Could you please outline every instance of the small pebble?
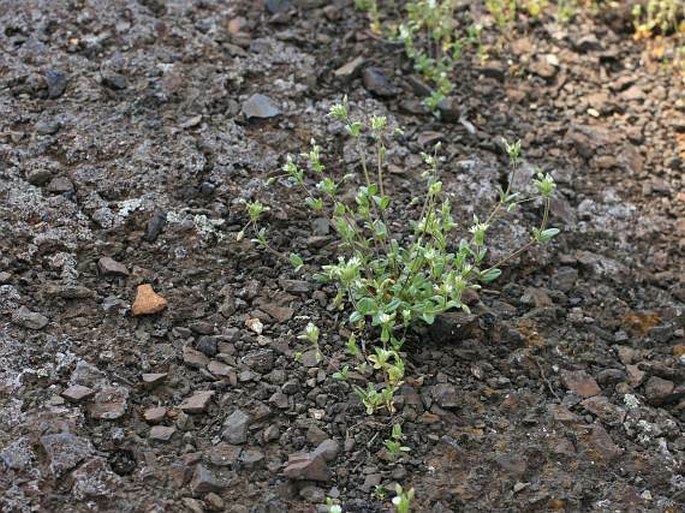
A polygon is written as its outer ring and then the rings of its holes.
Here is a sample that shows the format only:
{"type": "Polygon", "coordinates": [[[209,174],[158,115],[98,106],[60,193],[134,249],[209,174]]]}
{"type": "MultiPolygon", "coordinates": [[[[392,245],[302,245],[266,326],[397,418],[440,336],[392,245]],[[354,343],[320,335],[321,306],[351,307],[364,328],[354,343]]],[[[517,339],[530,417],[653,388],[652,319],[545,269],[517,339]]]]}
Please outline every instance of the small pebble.
{"type": "Polygon", "coordinates": [[[153,407],[146,409],[143,415],[145,421],[151,424],[155,424],[161,422],[165,417],[167,413],[167,409],[164,407],[158,406],[160,407],[153,407]]]}
{"type": "Polygon", "coordinates": [[[172,437],[176,431],[176,428],[172,426],[153,426],[150,431],[149,437],[154,440],[165,441],[169,441],[172,437]]]}
{"type": "Polygon", "coordinates": [[[73,385],[68,388],[60,395],[69,401],[76,403],[89,398],[93,396],[96,392],[92,388],[80,385],[73,385]]]}
{"type": "Polygon", "coordinates": [[[279,116],[281,112],[270,97],[260,94],[255,94],[243,103],[242,110],[243,114],[248,120],[259,119],[267,119],[279,116]]]}
{"type": "Polygon", "coordinates": [[[154,292],[151,285],[147,284],[143,284],[138,286],[135,300],[132,306],[132,312],[134,316],[149,315],[158,313],[164,310],[167,306],[167,301],[161,296],[154,292]]]}

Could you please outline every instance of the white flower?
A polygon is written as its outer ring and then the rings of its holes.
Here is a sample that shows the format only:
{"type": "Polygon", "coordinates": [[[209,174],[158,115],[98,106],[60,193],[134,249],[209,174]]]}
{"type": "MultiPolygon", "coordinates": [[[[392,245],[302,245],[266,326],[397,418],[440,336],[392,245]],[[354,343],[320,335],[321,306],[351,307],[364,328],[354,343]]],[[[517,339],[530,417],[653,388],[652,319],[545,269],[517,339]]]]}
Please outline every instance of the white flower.
{"type": "Polygon", "coordinates": [[[379,320],[381,324],[386,324],[390,322],[392,320],[393,316],[383,312],[379,314],[379,320]]]}

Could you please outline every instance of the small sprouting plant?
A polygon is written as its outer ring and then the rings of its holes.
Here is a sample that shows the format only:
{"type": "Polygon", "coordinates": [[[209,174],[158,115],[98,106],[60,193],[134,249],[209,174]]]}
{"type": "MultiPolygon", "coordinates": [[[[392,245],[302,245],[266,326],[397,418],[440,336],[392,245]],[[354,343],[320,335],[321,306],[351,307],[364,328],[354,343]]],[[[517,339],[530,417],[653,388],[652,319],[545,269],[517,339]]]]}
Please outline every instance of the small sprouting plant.
{"type": "Polygon", "coordinates": [[[548,5],[549,1],[547,0],[525,0],[524,3],[525,8],[529,15],[535,18],[540,16],[548,5]]]}
{"type": "Polygon", "coordinates": [[[407,11],[406,19],[399,25],[399,38],[404,45],[407,56],[412,60],[415,70],[420,73],[433,87],[433,91],[426,100],[426,105],[431,111],[435,111],[442,100],[452,93],[454,86],[450,77],[455,61],[460,57],[464,41],[456,37],[457,29],[454,14],[456,7],[456,0],[416,0],[407,3],[406,7],[407,11]]]}
{"type": "Polygon", "coordinates": [[[349,354],[354,357],[358,356],[361,352],[361,351],[357,343],[356,337],[354,333],[350,335],[346,344],[346,349],[349,354]]]}
{"type": "Polygon", "coordinates": [[[266,242],[265,233],[265,228],[258,228],[258,223],[263,214],[270,209],[257,200],[251,201],[242,200],[249,218],[247,223],[237,235],[237,240],[242,240],[245,235],[245,230],[252,228],[257,238],[261,241],[266,242]]]}
{"type": "Polygon", "coordinates": [[[311,345],[315,352],[316,360],[319,361],[323,358],[319,346],[319,342],[320,330],[316,325],[311,322],[309,322],[305,328],[304,332],[298,336],[299,339],[308,341],[311,345]]]}
{"type": "Polygon", "coordinates": [[[488,11],[494,19],[500,30],[504,29],[511,25],[514,21],[516,16],[517,0],[486,0],[485,4],[488,11]]]}
{"type": "Polygon", "coordinates": [[[368,14],[371,24],[371,31],[377,34],[381,32],[380,13],[379,7],[378,0],[354,0],[355,8],[368,14]]]}
{"type": "Polygon", "coordinates": [[[360,387],[356,387],[355,390],[366,410],[367,414],[371,415],[376,411],[384,407],[393,413],[395,410],[393,403],[394,394],[398,388],[394,387],[386,387],[378,391],[373,383],[368,383],[366,390],[360,387]]]}
{"type": "Polygon", "coordinates": [[[484,61],[486,57],[481,37],[482,25],[474,23],[466,27],[466,35],[460,35],[459,25],[454,14],[459,2],[455,0],[414,0],[406,3],[406,14],[398,25],[398,39],[403,43],[407,57],[412,61],[414,68],[427,82],[433,90],[424,101],[427,108],[436,113],[441,102],[451,94],[454,89],[453,74],[455,63],[460,59],[465,48],[476,48],[479,59],[484,61]]]}
{"type": "Polygon", "coordinates": [[[278,257],[289,261],[297,271],[303,266],[303,262],[300,256],[293,253],[287,255],[276,250],[268,243],[266,235],[266,228],[259,226],[259,222],[264,213],[268,212],[270,209],[258,200],[252,201],[242,200],[248,215],[248,221],[244,227],[240,230],[236,236],[238,242],[243,240],[247,229],[251,229],[254,235],[252,242],[264,248],[271,253],[278,257]]]}
{"type": "Polygon", "coordinates": [[[327,496],[325,504],[326,505],[328,509],[328,513],[343,513],[343,510],[341,505],[333,499],[327,496]]]}
{"type": "Polygon", "coordinates": [[[648,44],[653,50],[653,55],[663,60],[666,66],[673,65],[672,69],[679,70],[685,77],[685,3],[681,0],[649,0],[646,4],[635,2],[632,9],[635,31],[634,39],[639,40],[651,40],[648,44]],[[666,51],[668,46],[672,47],[670,52],[666,51]],[[670,53],[673,57],[665,57],[670,53]],[[669,36],[669,40],[665,39],[669,36]]]}
{"type": "Polygon", "coordinates": [[[387,454],[391,461],[395,461],[404,453],[410,452],[410,448],[402,445],[402,440],[404,436],[402,432],[400,424],[394,424],[392,430],[390,439],[384,441],[385,448],[387,449],[387,454]]]}
{"type": "Polygon", "coordinates": [[[415,493],[413,488],[407,491],[403,490],[403,488],[398,484],[396,487],[396,494],[394,498],[393,496],[392,502],[395,507],[395,513],[409,513],[412,500],[414,499],[415,493]]]}
{"type": "Polygon", "coordinates": [[[575,16],[577,11],[579,7],[579,0],[558,0],[557,4],[556,15],[557,19],[564,23],[568,23],[575,16]]]}
{"type": "Polygon", "coordinates": [[[373,495],[376,499],[381,500],[381,501],[386,499],[388,493],[386,489],[386,488],[381,485],[376,485],[374,488],[373,495]]]}
{"type": "Polygon", "coordinates": [[[679,17],[685,17],[685,4],[680,0],[649,0],[645,5],[638,3],[634,3],[633,9],[634,24],[637,38],[644,38],[649,36],[653,31],[658,30],[663,34],[674,31],[678,28],[678,21],[679,17]]]}
{"type": "Polygon", "coordinates": [[[342,381],[347,381],[349,376],[350,366],[346,364],[343,368],[333,373],[332,377],[337,380],[342,381]]]}
{"type": "MultiPolygon", "coordinates": [[[[300,155],[305,164],[301,166],[289,155],[283,168],[286,179],[303,191],[306,205],[319,215],[328,214],[339,239],[340,254],[335,262],[323,266],[318,279],[336,285],[337,293],[332,303],[340,309],[349,312],[348,320],[353,332],[347,343],[348,352],[363,361],[356,367],[363,375],[371,368],[379,382],[354,388],[369,415],[382,408],[394,412],[393,398],[406,376],[402,349],[406,335],[418,322],[432,324],[438,314],[455,309],[469,310],[461,296],[469,289],[478,289],[481,283],[491,282],[501,274],[500,266],[535,244],[547,242],[560,231],[555,228],[548,228],[549,207],[555,184],[550,174],[538,173],[534,181],[538,194],[531,198],[522,198],[512,187],[521,159],[521,143],[505,143],[510,167],[509,185],[500,192],[500,200],[484,220],[476,217],[461,238],[457,235],[458,224],[453,219],[450,202],[442,198],[442,183],[439,179],[437,152],[423,155],[426,168],[423,174],[425,193],[412,201],[419,209],[409,234],[394,234],[387,219],[398,208],[386,192],[384,181],[387,132],[387,120],[381,116],[372,116],[368,122],[351,118],[346,98],[330,109],[330,116],[341,123],[354,141],[359,160],[358,169],[337,180],[327,173],[320,146],[313,140],[311,150],[300,155]],[[500,216],[520,204],[540,200],[543,204],[542,220],[526,245],[493,264],[488,262],[487,232],[500,216]],[[343,200],[342,189],[352,180],[359,180],[353,201],[343,200]],[[365,341],[371,341],[369,352],[365,341]]],[[[275,253],[279,253],[268,246],[264,230],[252,219],[257,217],[258,209],[251,213],[248,206],[248,213],[259,244],[275,253]]],[[[318,349],[319,329],[310,323],[300,337],[318,349]]],[[[299,268],[303,263],[300,257],[282,255],[299,268]]]]}
{"type": "Polygon", "coordinates": [[[319,328],[313,323],[309,322],[306,327],[304,331],[298,338],[309,341],[313,346],[317,346],[318,344],[320,332],[319,328]]]}

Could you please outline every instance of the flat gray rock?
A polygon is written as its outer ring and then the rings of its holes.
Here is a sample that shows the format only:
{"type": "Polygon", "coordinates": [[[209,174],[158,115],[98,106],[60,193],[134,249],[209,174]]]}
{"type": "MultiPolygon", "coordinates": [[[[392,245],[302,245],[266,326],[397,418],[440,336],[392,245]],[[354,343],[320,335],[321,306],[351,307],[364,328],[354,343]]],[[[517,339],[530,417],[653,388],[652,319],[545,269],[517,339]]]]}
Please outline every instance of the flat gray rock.
{"type": "Polygon", "coordinates": [[[12,314],[12,322],[16,325],[26,328],[26,329],[39,330],[45,327],[49,322],[48,318],[39,313],[31,311],[23,305],[12,314]]]}
{"type": "Polygon", "coordinates": [[[232,444],[236,445],[244,443],[247,441],[247,430],[251,419],[249,415],[238,409],[229,416],[224,423],[224,429],[222,433],[222,438],[232,444]]]}
{"type": "Polygon", "coordinates": [[[272,99],[267,96],[260,94],[254,94],[243,103],[242,108],[243,113],[247,119],[267,119],[279,116],[281,113],[280,109],[276,106],[272,99]]]}

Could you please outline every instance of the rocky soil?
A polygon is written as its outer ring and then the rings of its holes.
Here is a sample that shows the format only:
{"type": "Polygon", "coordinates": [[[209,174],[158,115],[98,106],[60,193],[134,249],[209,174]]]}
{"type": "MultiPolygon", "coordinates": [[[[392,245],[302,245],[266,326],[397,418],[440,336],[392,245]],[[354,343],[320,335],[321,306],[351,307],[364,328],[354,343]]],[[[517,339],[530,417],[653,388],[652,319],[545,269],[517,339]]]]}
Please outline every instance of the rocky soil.
{"type": "MultiPolygon", "coordinates": [[[[0,510],[4,512],[298,512],[325,511],[325,497],[336,498],[349,513],[390,511],[394,482],[416,490],[415,512],[679,512],[685,507],[685,89],[679,73],[650,59],[645,47],[632,41],[623,16],[578,17],[570,24],[520,18],[506,46],[484,63],[469,55],[456,65],[454,96],[442,104],[440,121],[422,108],[425,88],[397,44],[369,34],[367,21],[347,0],[215,1],[159,0],[0,0],[0,510]],[[564,231],[553,245],[525,254],[481,297],[472,315],[448,314],[406,346],[408,371],[394,414],[366,415],[352,388],[368,378],[352,371],[348,381],[334,380],[333,373],[354,360],[345,352],[345,316],[328,305],[334,291],[313,281],[312,272],[336,255],[336,240],[325,219],[312,219],[294,190],[264,186],[291,153],[305,152],[312,137],[321,143],[331,170],[342,175],[359,159],[327,112],[346,93],[353,113],[384,115],[405,133],[389,147],[389,188],[399,205],[422,187],[420,151],[442,140],[442,180],[461,220],[489,207],[507,173],[500,138],[522,139],[527,174],[537,165],[553,174],[559,185],[552,223],[564,231]],[[235,235],[247,221],[241,200],[257,198],[272,207],[266,222],[274,246],[304,255],[308,270],[300,273],[235,235]],[[383,446],[394,423],[401,423],[410,452],[393,462],[383,446]],[[310,320],[322,328],[321,358],[296,336],[310,320]]],[[[539,213],[531,207],[508,218],[494,234],[495,254],[520,243],[539,213]]],[[[394,227],[401,231],[407,224],[395,208],[394,227]]]]}

